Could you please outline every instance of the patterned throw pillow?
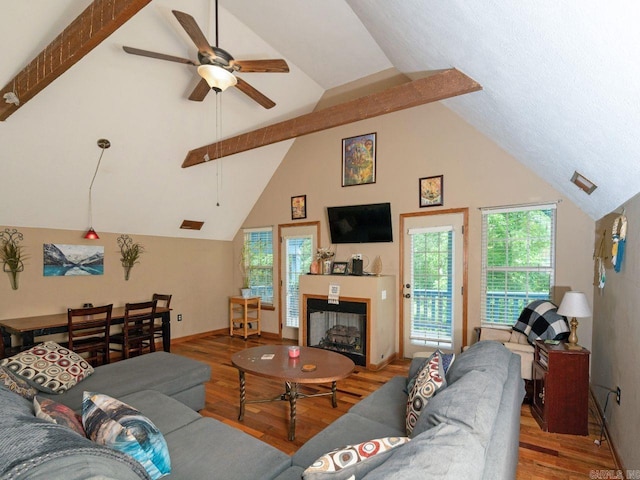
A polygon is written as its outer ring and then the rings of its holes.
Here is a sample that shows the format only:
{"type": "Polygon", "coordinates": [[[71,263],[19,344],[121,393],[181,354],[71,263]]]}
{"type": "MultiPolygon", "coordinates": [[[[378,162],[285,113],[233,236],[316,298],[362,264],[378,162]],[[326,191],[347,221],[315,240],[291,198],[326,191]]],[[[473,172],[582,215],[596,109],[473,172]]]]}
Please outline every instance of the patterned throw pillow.
{"type": "Polygon", "coordinates": [[[162,434],[152,422],[138,411],[130,406],[118,400],[103,394],[84,392],[82,410],[82,420],[88,438],[97,443],[128,454],[141,464],[146,470],[151,478],[155,480],[170,473],[171,469],[168,447],[162,434]]]}
{"type": "Polygon", "coordinates": [[[346,480],[356,474],[360,478],[381,464],[390,454],[391,450],[410,441],[408,437],[385,437],[364,442],[359,444],[346,446],[332,451],[322,456],[303,472],[303,480],[319,480],[325,478],[333,480],[346,480]]]}
{"type": "MultiPolygon", "coordinates": [[[[455,353],[444,353],[438,349],[436,350],[441,356],[444,375],[446,376],[448,370],[455,360],[455,353]]],[[[418,373],[428,361],[430,361],[434,354],[425,359],[416,372],[413,376],[409,378],[406,386],[405,393],[409,394],[415,382],[418,373]]]]}
{"type": "Polygon", "coordinates": [[[15,374],[10,370],[5,367],[0,367],[0,384],[4,385],[9,390],[31,401],[37,393],[37,390],[29,385],[25,380],[15,374]]]}
{"type": "Polygon", "coordinates": [[[82,424],[82,418],[70,408],[64,405],[49,399],[38,399],[37,397],[33,399],[34,409],[36,417],[46,420],[52,423],[66,426],[80,435],[86,438],[86,433],[82,424]]]}
{"type": "Polygon", "coordinates": [[[60,394],[66,391],[94,372],[93,367],[79,355],[70,350],[65,348],[54,342],[45,342],[22,352],[14,356],[1,360],[0,364],[26,380],[29,384],[41,391],[48,393],[60,394]]]}
{"type": "Polygon", "coordinates": [[[446,385],[440,352],[436,351],[422,367],[418,373],[414,384],[409,392],[406,411],[406,427],[407,435],[410,436],[421,412],[427,404],[429,399],[435,394],[438,389],[446,385]]]}

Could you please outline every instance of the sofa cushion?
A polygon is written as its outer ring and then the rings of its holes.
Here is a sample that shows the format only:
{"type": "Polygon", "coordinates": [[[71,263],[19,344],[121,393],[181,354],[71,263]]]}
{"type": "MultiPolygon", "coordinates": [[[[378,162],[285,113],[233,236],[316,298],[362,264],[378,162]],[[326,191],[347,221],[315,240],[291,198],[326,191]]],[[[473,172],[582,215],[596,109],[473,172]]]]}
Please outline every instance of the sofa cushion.
{"type": "Polygon", "coordinates": [[[82,418],[88,438],[95,442],[118,450],[131,456],[143,466],[153,480],[157,479],[171,472],[171,463],[166,442],[162,434],[152,422],[138,411],[125,403],[106,395],[85,391],[82,418]]]}
{"type": "Polygon", "coordinates": [[[414,384],[408,395],[406,407],[406,433],[410,436],[415,425],[422,411],[428,403],[429,399],[434,396],[437,390],[447,385],[446,382],[440,352],[436,351],[423,366],[416,376],[414,384]]]}
{"type": "Polygon", "coordinates": [[[48,422],[34,416],[32,402],[0,386],[0,453],[0,478],[9,478],[17,480],[49,480],[53,478],[62,478],[73,480],[92,478],[109,478],[122,480],[149,479],[148,475],[142,466],[127,455],[95,444],[64,426],[48,422]]]}
{"type": "Polygon", "coordinates": [[[396,376],[385,383],[375,391],[357,403],[348,410],[350,412],[387,425],[395,429],[401,430],[406,428],[406,413],[407,393],[405,392],[406,378],[401,376],[396,376]]]}
{"type": "Polygon", "coordinates": [[[470,371],[459,380],[441,391],[429,401],[418,419],[413,431],[414,436],[441,424],[452,424],[468,430],[477,438],[481,446],[486,447],[489,440],[502,395],[503,386],[498,380],[487,372],[477,371],[470,371]]]}
{"type": "Polygon", "coordinates": [[[511,358],[511,352],[500,343],[495,341],[481,341],[472,345],[465,351],[457,356],[456,360],[450,368],[446,375],[447,383],[452,384],[469,372],[475,370],[484,371],[496,376],[499,382],[504,383],[507,377],[507,367],[511,358]]]}
{"type": "MultiPolygon", "coordinates": [[[[155,390],[170,396],[202,384],[210,379],[211,373],[210,365],[178,355],[159,351],[100,366],[95,368],[95,373],[80,384],[59,396],[44,394],[43,397],[51,398],[70,407],[75,410],[80,410],[82,406],[83,391],[89,391],[99,392],[117,398],[142,390],[155,390]]],[[[194,409],[203,408],[203,405],[190,405],[194,409]]]]}
{"type": "Polygon", "coordinates": [[[3,366],[4,367],[0,367],[0,384],[4,385],[9,390],[31,401],[37,393],[39,391],[28,384],[26,380],[15,374],[10,370],[3,366]]]}
{"type": "Polygon", "coordinates": [[[403,423],[398,427],[393,427],[377,421],[349,412],[336,420],[305,443],[292,457],[292,464],[306,468],[322,455],[338,447],[351,444],[357,444],[371,439],[394,436],[399,437],[405,436],[405,427],[403,423]]]}
{"type": "Polygon", "coordinates": [[[347,480],[356,475],[359,479],[365,474],[378,466],[387,459],[393,449],[409,442],[409,437],[387,437],[368,441],[355,445],[350,445],[333,450],[323,455],[304,471],[303,476],[304,480],[347,480]]]}
{"type": "Polygon", "coordinates": [[[36,417],[43,419],[50,422],[65,426],[80,435],[86,438],[86,433],[82,424],[82,418],[74,411],[65,405],[59,403],[49,399],[38,399],[36,396],[33,400],[34,409],[36,417]]]}
{"type": "Polygon", "coordinates": [[[290,457],[279,450],[239,430],[211,418],[204,417],[170,433],[165,436],[172,458],[171,480],[219,479],[232,480],[262,479],[266,480],[274,478],[290,467],[291,463],[290,457]]]}
{"type": "Polygon", "coordinates": [[[93,373],[94,369],[86,360],[74,352],[55,343],[49,341],[26,350],[6,359],[1,360],[0,364],[24,378],[33,386],[41,391],[53,394],[63,393],[93,373]]]}
{"type": "Polygon", "coordinates": [[[482,478],[482,474],[484,466],[484,449],[469,431],[456,425],[442,424],[422,433],[400,448],[393,450],[390,456],[386,461],[363,477],[366,480],[424,480],[425,478],[443,480],[473,480],[482,478]]]}

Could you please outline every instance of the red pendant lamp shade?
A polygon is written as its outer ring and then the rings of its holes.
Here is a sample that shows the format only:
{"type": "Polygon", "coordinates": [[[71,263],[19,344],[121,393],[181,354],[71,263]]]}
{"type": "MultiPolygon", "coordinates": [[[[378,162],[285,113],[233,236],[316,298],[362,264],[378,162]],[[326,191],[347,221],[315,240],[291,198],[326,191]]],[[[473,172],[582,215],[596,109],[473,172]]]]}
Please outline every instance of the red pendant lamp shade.
{"type": "Polygon", "coordinates": [[[109,148],[111,145],[108,139],[98,139],[97,144],[102,150],[98,160],[95,172],[90,185],[89,192],[89,205],[90,227],[84,236],[84,239],[95,240],[100,238],[94,229],[92,225],[92,189],[100,164],[105,149],[109,148]]]}

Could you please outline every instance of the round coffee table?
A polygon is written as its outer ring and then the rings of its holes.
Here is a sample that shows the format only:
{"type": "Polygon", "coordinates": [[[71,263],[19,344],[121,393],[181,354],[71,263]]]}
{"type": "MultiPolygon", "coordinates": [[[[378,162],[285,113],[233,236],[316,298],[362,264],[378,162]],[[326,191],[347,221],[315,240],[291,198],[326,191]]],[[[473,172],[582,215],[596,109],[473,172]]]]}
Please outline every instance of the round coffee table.
{"type": "Polygon", "coordinates": [[[232,364],[239,370],[240,390],[240,411],[238,419],[242,422],[246,403],[260,403],[281,400],[288,400],[290,404],[290,419],[288,439],[295,440],[296,402],[298,398],[331,395],[333,408],[337,407],[336,390],[336,381],[348,377],[355,368],[353,361],[341,354],[327,350],[311,347],[300,347],[300,355],[296,358],[289,358],[287,345],[270,345],[250,348],[235,353],[231,358],[232,364]],[[285,382],[285,392],[277,397],[269,399],[246,401],[245,373],[252,374],[285,382]],[[308,395],[299,393],[297,385],[328,383],[332,383],[331,392],[308,395]]]}

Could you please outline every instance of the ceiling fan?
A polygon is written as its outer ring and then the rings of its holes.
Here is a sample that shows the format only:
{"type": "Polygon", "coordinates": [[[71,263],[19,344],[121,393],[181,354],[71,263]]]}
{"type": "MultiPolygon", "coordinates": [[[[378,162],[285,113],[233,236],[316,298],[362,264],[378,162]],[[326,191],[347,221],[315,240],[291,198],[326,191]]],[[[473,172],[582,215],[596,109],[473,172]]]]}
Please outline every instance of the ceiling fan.
{"type": "Polygon", "coordinates": [[[243,73],[255,72],[266,73],[285,73],[290,71],[285,59],[237,60],[227,51],[218,47],[218,4],[216,0],[215,6],[216,39],[215,46],[211,46],[195,20],[191,15],[175,10],[171,11],[198,49],[197,61],[160,53],[123,46],[124,51],[131,54],[181,63],[197,67],[198,73],[202,78],[188,98],[194,101],[203,101],[209,91],[213,89],[217,92],[223,91],[230,86],[234,86],[266,109],[272,108],[275,103],[248,83],[235,75],[236,72],[243,73]]]}

